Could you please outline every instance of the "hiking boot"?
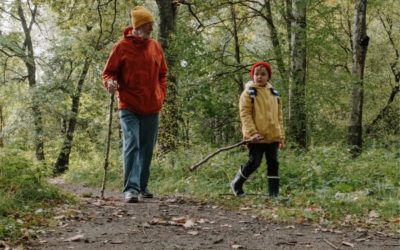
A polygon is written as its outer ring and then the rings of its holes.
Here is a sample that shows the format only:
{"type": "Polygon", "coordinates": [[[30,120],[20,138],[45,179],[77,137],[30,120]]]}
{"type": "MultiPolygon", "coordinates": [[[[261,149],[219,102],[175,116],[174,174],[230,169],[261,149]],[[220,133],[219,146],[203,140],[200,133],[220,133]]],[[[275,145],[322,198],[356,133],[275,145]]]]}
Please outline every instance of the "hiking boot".
{"type": "Polygon", "coordinates": [[[124,195],[124,199],[126,203],[137,203],[139,201],[138,196],[139,195],[135,192],[125,192],[124,195]]]}
{"type": "Polygon", "coordinates": [[[155,196],[146,188],[145,190],[140,192],[141,197],[144,198],[152,198],[155,196]]]}
{"type": "Polygon", "coordinates": [[[242,174],[241,167],[236,174],[235,177],[230,184],[231,189],[235,196],[241,197],[239,196],[244,196],[245,194],[243,190],[243,185],[246,179],[248,179],[242,174]]]}

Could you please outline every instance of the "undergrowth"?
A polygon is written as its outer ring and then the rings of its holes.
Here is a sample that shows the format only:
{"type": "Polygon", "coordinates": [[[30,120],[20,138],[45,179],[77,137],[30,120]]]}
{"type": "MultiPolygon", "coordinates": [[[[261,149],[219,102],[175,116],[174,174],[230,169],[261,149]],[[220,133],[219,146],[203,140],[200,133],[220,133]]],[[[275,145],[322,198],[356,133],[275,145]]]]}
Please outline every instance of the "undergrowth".
{"type": "Polygon", "coordinates": [[[36,163],[26,156],[19,152],[7,150],[0,153],[0,240],[11,241],[18,244],[25,242],[36,235],[36,229],[40,226],[46,224],[52,212],[52,208],[58,204],[66,201],[66,197],[59,193],[57,189],[47,184],[45,180],[46,172],[44,166],[36,163]]]}
{"type": "MultiPolygon", "coordinates": [[[[266,196],[267,190],[265,173],[266,165],[264,161],[258,170],[249,178],[244,187],[245,191],[250,194],[244,198],[237,198],[231,195],[229,184],[240,165],[244,164],[247,159],[247,150],[243,148],[237,148],[217,155],[193,172],[189,171],[189,167],[201,160],[216,149],[202,146],[195,146],[190,148],[183,147],[173,153],[155,157],[151,171],[150,184],[150,189],[161,195],[180,195],[190,197],[233,208],[247,207],[265,217],[280,221],[314,224],[331,227],[338,226],[357,226],[369,228],[382,228],[399,229],[400,219],[400,154],[397,148],[373,147],[365,148],[363,154],[356,159],[352,159],[344,148],[339,146],[311,148],[308,152],[298,152],[291,150],[284,150],[280,152],[281,195],[279,199],[272,199],[266,196]]],[[[83,164],[72,166],[66,178],[73,182],[79,182],[100,187],[103,174],[102,159],[99,158],[97,163],[80,161],[83,164]]],[[[120,190],[122,185],[122,165],[120,156],[115,155],[112,159],[112,164],[109,170],[107,187],[116,190],[120,190]]]]}

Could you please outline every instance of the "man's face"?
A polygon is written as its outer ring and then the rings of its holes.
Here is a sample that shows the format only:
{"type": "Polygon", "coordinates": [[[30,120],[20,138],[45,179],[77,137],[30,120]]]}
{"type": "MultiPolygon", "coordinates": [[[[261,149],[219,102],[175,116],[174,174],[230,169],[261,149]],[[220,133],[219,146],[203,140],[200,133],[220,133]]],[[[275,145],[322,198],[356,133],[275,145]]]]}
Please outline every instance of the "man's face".
{"type": "Polygon", "coordinates": [[[266,68],[262,66],[258,66],[254,71],[254,77],[253,75],[254,82],[258,84],[263,85],[267,84],[268,80],[269,80],[269,76],[268,72],[266,68]]]}
{"type": "Polygon", "coordinates": [[[137,28],[137,31],[140,36],[145,39],[149,39],[151,36],[151,35],[153,28],[153,23],[151,22],[152,23],[148,23],[144,24],[137,28]]]}

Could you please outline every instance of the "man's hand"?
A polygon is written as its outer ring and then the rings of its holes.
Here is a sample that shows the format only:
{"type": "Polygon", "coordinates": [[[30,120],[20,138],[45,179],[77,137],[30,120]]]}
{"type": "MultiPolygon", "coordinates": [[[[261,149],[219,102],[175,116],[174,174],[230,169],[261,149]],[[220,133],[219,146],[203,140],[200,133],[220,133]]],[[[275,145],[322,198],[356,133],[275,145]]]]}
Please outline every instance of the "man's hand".
{"type": "Polygon", "coordinates": [[[111,80],[111,79],[107,81],[108,88],[107,89],[110,94],[115,94],[115,93],[118,88],[118,82],[115,80],[111,80]]]}
{"type": "Polygon", "coordinates": [[[264,137],[261,135],[257,133],[255,134],[250,138],[252,142],[252,143],[256,143],[263,139],[264,137]]]}

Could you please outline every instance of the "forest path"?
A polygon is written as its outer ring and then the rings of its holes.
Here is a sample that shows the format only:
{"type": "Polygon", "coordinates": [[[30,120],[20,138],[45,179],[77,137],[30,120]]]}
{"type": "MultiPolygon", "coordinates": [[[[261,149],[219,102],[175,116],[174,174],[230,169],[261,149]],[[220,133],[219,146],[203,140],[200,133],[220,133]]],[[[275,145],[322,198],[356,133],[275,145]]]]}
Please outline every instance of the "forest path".
{"type": "Polygon", "coordinates": [[[83,249],[87,250],[96,249],[224,249],[361,249],[400,249],[400,234],[389,237],[385,234],[373,233],[364,230],[330,230],[312,226],[292,224],[278,224],[259,218],[248,208],[243,208],[237,211],[227,210],[223,208],[178,197],[157,197],[140,201],[139,203],[131,204],[124,203],[120,193],[110,192],[105,193],[107,200],[103,201],[91,194],[98,194],[99,190],[68,184],[59,179],[52,179],[51,182],[67,192],[71,193],[79,199],[78,207],[63,207],[55,218],[56,224],[51,228],[43,229],[43,235],[37,240],[30,242],[29,249],[83,249]]]}

